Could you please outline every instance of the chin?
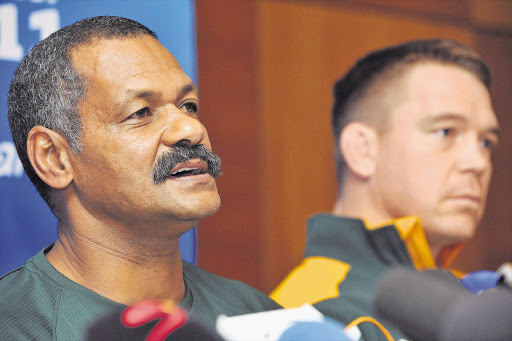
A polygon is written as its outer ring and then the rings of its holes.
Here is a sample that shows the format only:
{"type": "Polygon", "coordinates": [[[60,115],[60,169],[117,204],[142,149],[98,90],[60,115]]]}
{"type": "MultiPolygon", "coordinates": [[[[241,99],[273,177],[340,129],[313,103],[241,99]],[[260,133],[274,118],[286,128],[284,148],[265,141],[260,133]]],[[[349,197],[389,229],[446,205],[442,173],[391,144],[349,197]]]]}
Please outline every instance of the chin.
{"type": "Polygon", "coordinates": [[[201,213],[201,218],[204,218],[212,215],[216,213],[217,213],[220,208],[220,200],[217,205],[213,205],[208,209],[203,210],[201,213]]]}
{"type": "Polygon", "coordinates": [[[198,221],[206,217],[210,216],[214,214],[219,210],[221,202],[218,194],[217,197],[198,202],[194,205],[187,207],[183,207],[181,211],[175,216],[179,219],[185,221],[198,221]]]}
{"type": "Polygon", "coordinates": [[[474,219],[463,218],[457,217],[459,218],[445,220],[432,231],[425,229],[426,234],[435,235],[435,239],[443,242],[443,244],[452,245],[466,242],[473,237],[476,230],[476,225],[474,219]]]}

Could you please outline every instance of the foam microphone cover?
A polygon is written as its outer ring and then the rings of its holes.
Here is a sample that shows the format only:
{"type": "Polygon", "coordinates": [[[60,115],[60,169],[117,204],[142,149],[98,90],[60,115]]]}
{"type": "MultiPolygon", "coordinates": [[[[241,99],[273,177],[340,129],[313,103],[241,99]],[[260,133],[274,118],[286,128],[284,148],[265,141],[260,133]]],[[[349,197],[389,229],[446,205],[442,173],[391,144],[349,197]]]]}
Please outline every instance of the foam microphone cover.
{"type": "Polygon", "coordinates": [[[439,339],[445,341],[464,341],[468,340],[479,341],[487,340],[500,341],[512,341],[512,290],[501,287],[488,290],[464,300],[457,301],[450,310],[443,322],[440,333],[439,339]]]}
{"type": "Polygon", "coordinates": [[[454,303],[460,300],[467,299],[472,296],[459,282],[456,278],[446,272],[438,270],[419,272],[405,268],[396,268],[384,274],[377,284],[373,303],[376,314],[382,318],[394,324],[406,335],[416,341],[427,341],[438,340],[441,328],[448,312],[454,303]]]}

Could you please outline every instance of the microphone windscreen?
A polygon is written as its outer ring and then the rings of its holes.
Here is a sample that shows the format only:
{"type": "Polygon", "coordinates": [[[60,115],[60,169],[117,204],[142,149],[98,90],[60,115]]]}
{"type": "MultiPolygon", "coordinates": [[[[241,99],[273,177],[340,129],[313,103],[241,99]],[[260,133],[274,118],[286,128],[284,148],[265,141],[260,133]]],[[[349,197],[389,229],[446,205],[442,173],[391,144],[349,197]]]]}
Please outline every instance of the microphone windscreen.
{"type": "Polygon", "coordinates": [[[374,309],[378,316],[394,324],[405,334],[414,340],[420,341],[425,340],[436,340],[440,332],[441,325],[452,304],[460,299],[472,296],[459,282],[455,277],[443,271],[431,270],[433,271],[419,272],[405,268],[396,268],[384,274],[377,284],[374,297],[374,309]]]}
{"type": "Polygon", "coordinates": [[[501,341],[512,341],[512,290],[505,288],[493,288],[464,300],[457,301],[445,318],[440,333],[440,340],[447,341],[461,341],[465,340],[482,341],[486,340],[501,341]]]}

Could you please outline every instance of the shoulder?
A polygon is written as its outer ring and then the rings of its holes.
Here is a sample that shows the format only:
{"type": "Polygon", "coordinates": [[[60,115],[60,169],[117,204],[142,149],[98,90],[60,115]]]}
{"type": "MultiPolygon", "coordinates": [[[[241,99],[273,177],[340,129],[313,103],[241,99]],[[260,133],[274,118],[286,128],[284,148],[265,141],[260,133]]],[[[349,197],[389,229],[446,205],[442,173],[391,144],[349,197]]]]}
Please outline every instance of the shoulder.
{"type": "Polygon", "coordinates": [[[22,266],[13,270],[0,278],[0,303],[4,306],[7,302],[20,301],[33,303],[32,299],[35,297],[40,299],[44,296],[52,296],[51,293],[57,291],[60,289],[59,285],[55,283],[34,265],[31,258],[22,266]]]}
{"type": "Polygon", "coordinates": [[[68,279],[54,269],[44,258],[44,254],[40,253],[26,262],[24,266],[12,271],[0,279],[0,340],[50,340],[54,339],[71,340],[77,340],[91,323],[112,309],[121,306],[68,279]]]}
{"type": "Polygon", "coordinates": [[[54,308],[60,297],[60,288],[46,279],[43,274],[39,273],[33,266],[30,259],[25,264],[25,265],[8,273],[0,279],[0,338],[15,339],[19,337],[25,338],[29,335],[33,335],[37,338],[44,339],[45,335],[50,336],[52,332],[52,321],[55,316],[53,306],[54,308]]]}

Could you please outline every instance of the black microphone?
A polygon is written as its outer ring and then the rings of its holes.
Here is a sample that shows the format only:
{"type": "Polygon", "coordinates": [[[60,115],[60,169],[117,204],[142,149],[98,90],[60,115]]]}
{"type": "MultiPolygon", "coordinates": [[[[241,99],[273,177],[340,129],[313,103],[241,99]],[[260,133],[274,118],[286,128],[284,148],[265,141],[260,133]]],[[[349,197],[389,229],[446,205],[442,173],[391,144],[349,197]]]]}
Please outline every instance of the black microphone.
{"type": "Polygon", "coordinates": [[[479,340],[512,341],[512,291],[502,287],[495,288],[487,290],[466,300],[457,301],[450,310],[441,327],[439,340],[448,341],[479,340]]]}
{"type": "Polygon", "coordinates": [[[88,328],[84,337],[84,341],[201,341],[205,340],[210,341],[221,341],[223,340],[213,329],[208,327],[199,321],[189,317],[185,311],[178,306],[172,307],[166,300],[148,300],[140,302],[128,307],[119,307],[112,310],[92,323],[88,328]]]}
{"type": "Polygon", "coordinates": [[[512,340],[512,293],[509,289],[497,288],[486,290],[479,295],[472,295],[453,275],[441,270],[434,270],[419,272],[404,268],[397,268],[387,272],[379,281],[376,287],[373,305],[376,312],[380,317],[396,325],[406,335],[415,341],[432,340],[450,341],[463,340],[512,340]]]}

